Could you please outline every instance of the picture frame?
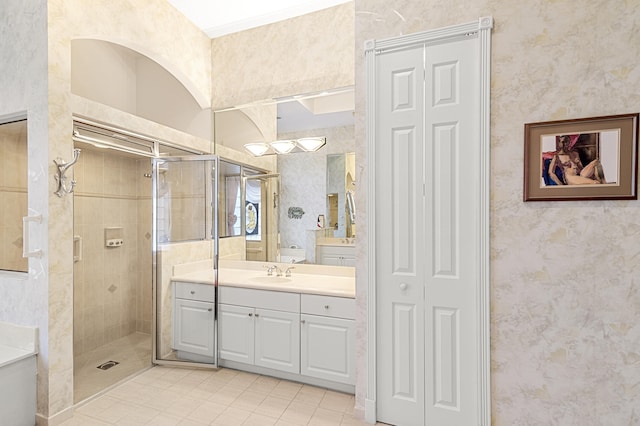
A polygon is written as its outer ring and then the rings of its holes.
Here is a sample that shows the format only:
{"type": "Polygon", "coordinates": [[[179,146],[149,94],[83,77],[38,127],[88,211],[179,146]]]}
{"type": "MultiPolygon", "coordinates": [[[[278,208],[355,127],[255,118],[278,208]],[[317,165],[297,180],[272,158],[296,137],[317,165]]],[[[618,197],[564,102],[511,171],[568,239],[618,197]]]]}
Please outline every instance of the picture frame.
{"type": "Polygon", "coordinates": [[[637,200],[638,113],[531,123],[524,124],[524,201],[620,200],[637,200]]]}

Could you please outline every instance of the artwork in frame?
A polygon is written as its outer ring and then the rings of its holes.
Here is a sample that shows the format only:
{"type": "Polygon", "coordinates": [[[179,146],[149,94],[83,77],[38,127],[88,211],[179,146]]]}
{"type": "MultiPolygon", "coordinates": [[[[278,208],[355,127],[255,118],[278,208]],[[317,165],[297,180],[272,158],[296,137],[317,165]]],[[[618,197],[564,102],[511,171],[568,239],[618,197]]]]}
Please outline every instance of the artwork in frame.
{"type": "Polygon", "coordinates": [[[533,123],[525,123],[524,182],[524,201],[610,200],[637,199],[638,113],[533,123]]]}

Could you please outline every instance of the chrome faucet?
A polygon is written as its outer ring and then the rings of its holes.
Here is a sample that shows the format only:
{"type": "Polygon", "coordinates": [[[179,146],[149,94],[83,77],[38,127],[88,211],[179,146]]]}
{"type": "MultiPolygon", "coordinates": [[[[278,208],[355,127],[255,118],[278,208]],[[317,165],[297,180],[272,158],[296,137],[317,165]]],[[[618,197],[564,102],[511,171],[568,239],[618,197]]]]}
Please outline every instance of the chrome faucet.
{"type": "Polygon", "coordinates": [[[291,266],[287,268],[285,272],[285,276],[287,277],[291,277],[291,270],[296,268],[293,266],[291,266]]]}
{"type": "Polygon", "coordinates": [[[282,276],[282,271],[279,267],[275,265],[268,266],[264,265],[267,269],[267,274],[268,276],[272,276],[273,275],[273,271],[275,270],[278,277],[282,276]]]}

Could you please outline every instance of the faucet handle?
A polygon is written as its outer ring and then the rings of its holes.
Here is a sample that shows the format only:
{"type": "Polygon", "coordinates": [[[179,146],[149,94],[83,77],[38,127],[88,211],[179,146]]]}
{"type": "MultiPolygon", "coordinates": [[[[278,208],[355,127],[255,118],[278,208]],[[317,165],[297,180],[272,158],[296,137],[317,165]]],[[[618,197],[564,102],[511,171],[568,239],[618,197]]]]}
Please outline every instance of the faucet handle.
{"type": "Polygon", "coordinates": [[[272,276],[273,274],[273,272],[276,267],[274,266],[263,265],[263,267],[267,269],[267,274],[268,276],[272,276]]]}
{"type": "Polygon", "coordinates": [[[285,276],[287,277],[291,277],[291,270],[296,268],[293,266],[291,266],[287,268],[285,272],[285,276]]]}

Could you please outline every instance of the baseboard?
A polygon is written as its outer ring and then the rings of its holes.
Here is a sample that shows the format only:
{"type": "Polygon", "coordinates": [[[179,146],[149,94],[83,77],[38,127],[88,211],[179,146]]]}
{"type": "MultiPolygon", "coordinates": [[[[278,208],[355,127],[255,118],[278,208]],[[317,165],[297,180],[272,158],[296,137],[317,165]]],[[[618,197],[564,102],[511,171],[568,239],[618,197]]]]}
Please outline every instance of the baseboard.
{"type": "Polygon", "coordinates": [[[355,386],[307,376],[267,368],[228,360],[219,360],[219,365],[222,367],[264,375],[283,379],[329,389],[345,393],[355,394],[355,386]]]}
{"type": "Polygon", "coordinates": [[[50,417],[46,417],[41,414],[40,413],[36,414],[36,426],[57,426],[70,419],[73,417],[73,407],[68,408],[50,417]]]}
{"type": "Polygon", "coordinates": [[[370,424],[375,424],[376,422],[376,405],[375,400],[365,399],[365,422],[369,423],[370,424]]]}

